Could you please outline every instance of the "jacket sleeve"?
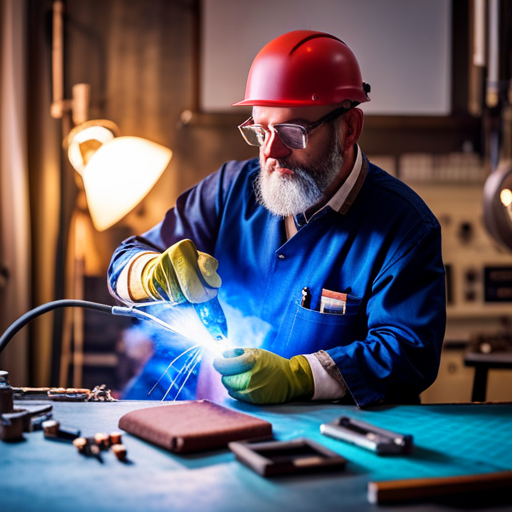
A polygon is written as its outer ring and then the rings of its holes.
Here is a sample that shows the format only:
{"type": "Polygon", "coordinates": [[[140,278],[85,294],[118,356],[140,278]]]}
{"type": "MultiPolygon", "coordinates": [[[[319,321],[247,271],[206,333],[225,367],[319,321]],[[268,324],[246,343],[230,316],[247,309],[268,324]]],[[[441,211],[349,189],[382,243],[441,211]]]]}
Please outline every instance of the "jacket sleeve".
{"type": "Polygon", "coordinates": [[[393,400],[393,397],[416,396],[433,383],[437,375],[446,322],[445,274],[441,254],[441,237],[439,225],[430,225],[381,270],[374,281],[366,309],[368,329],[366,339],[330,349],[326,351],[336,364],[351,395],[359,406],[393,400]]]}

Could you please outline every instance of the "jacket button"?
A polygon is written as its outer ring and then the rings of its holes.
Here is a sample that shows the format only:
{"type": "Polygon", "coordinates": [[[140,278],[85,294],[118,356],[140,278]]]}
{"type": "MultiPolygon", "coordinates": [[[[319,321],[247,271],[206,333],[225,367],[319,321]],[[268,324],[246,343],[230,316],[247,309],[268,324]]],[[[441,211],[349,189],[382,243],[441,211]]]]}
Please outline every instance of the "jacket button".
{"type": "Polygon", "coordinates": [[[281,254],[279,254],[278,257],[279,259],[283,260],[287,257],[285,255],[281,254]]]}

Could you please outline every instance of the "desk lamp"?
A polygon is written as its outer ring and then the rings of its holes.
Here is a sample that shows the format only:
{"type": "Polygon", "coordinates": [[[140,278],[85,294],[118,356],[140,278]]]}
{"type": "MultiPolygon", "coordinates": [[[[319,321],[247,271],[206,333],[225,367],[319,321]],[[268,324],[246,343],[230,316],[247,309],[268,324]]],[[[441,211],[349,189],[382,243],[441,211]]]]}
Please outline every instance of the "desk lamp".
{"type": "Polygon", "coordinates": [[[119,129],[113,122],[105,120],[88,120],[90,89],[89,84],[75,84],[72,88],[72,99],[68,100],[64,98],[64,76],[63,19],[64,3],[60,0],[54,0],[53,5],[52,78],[53,95],[51,109],[52,118],[63,119],[64,132],[69,134],[65,141],[68,151],[68,157],[75,170],[81,175],[93,224],[98,231],[102,231],[112,226],[134,208],[148,193],[167,167],[172,155],[171,150],[153,142],[137,137],[120,137],[119,129]],[[71,130],[65,114],[70,114],[74,126],[71,130]]]}
{"type": "Polygon", "coordinates": [[[115,124],[106,120],[94,120],[85,122],[74,128],[67,137],[68,157],[73,167],[82,177],[89,210],[95,228],[99,231],[106,230],[117,222],[133,209],[147,194],[158,180],[166,168],[172,156],[172,150],[143,138],[126,136],[122,137],[116,136],[120,131],[115,124]]]}

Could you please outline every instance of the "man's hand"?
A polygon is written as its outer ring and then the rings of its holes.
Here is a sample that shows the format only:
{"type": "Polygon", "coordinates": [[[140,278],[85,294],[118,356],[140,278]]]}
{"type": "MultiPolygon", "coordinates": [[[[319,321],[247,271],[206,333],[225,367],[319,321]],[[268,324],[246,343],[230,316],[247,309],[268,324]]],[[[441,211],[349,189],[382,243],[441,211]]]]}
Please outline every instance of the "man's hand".
{"type": "Polygon", "coordinates": [[[202,303],[215,297],[221,284],[221,280],[216,271],[218,266],[217,260],[211,256],[198,251],[191,240],[186,239],[174,244],[163,253],[147,263],[142,273],[142,285],[147,295],[155,300],[164,300],[176,303],[188,301],[192,303],[202,303]]]}
{"type": "Polygon", "coordinates": [[[256,404],[271,404],[284,403],[294,399],[307,400],[311,399],[314,393],[314,382],[312,373],[309,363],[305,357],[300,355],[287,359],[265,350],[252,348],[243,349],[239,348],[225,351],[222,358],[215,359],[213,363],[214,368],[222,375],[222,382],[231,397],[243,401],[256,404]]]}

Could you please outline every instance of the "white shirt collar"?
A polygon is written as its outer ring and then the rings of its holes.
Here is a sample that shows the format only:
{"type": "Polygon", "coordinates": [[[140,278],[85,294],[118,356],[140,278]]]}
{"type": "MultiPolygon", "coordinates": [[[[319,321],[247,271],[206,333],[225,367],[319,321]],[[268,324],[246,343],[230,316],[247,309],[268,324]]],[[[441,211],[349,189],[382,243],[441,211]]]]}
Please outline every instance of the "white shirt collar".
{"type": "Polygon", "coordinates": [[[326,206],[330,206],[335,211],[340,211],[357,181],[362,169],[362,154],[358,145],[356,143],[356,150],[357,154],[353,169],[343,184],[329,201],[326,206]]]}

